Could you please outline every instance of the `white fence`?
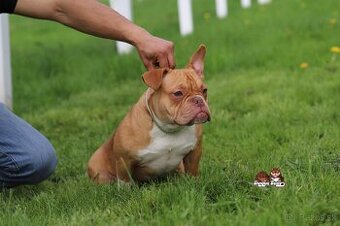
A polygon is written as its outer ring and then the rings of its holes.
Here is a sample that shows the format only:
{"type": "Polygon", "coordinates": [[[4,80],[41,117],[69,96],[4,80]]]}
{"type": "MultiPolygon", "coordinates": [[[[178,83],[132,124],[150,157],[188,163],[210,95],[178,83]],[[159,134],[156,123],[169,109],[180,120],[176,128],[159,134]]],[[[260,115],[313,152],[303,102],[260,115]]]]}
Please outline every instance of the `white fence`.
{"type": "Polygon", "coordinates": [[[10,55],[9,34],[9,28],[8,15],[0,15],[0,101],[1,103],[5,103],[9,108],[12,108],[12,94],[11,73],[10,55]]]}
{"type": "MultiPolygon", "coordinates": [[[[4,103],[11,108],[12,106],[12,91],[11,76],[10,55],[9,34],[9,30],[8,15],[0,15],[0,102],[4,103]]],[[[192,0],[177,0],[177,4],[179,19],[179,26],[180,34],[183,36],[190,34],[194,31],[192,9],[192,0]]],[[[132,20],[133,16],[132,9],[132,0],[110,0],[110,6],[124,16],[130,20],[132,20]]],[[[228,14],[228,0],[215,0],[216,14],[218,18],[225,18],[228,14]]],[[[121,42],[117,42],[117,50],[119,54],[124,54],[128,53],[132,50],[132,46],[128,44],[121,42]]],[[[251,5],[251,0],[240,0],[242,8],[249,8],[251,5]]],[[[271,2],[271,0],[256,0],[260,4],[266,4],[271,2]]]]}
{"type": "MultiPolygon", "coordinates": [[[[131,0],[110,0],[110,3],[111,7],[121,14],[123,16],[130,20],[132,20],[132,15],[133,13],[132,8],[132,4],[131,0]]],[[[132,46],[128,44],[123,42],[117,41],[117,49],[118,53],[123,54],[131,52],[131,51],[133,48],[132,46]]]]}
{"type": "MultiPolygon", "coordinates": [[[[192,8],[192,0],[177,0],[177,4],[179,20],[179,26],[180,33],[183,37],[192,33],[194,29],[193,23],[192,8]]],[[[132,20],[132,0],[110,0],[110,6],[124,16],[130,20],[132,20]]],[[[216,12],[217,17],[221,19],[227,16],[228,12],[228,0],[215,0],[215,4],[216,12]]],[[[132,50],[131,46],[125,43],[117,42],[117,50],[119,54],[123,54],[128,53],[132,50]]],[[[241,6],[243,8],[249,8],[251,5],[251,0],[240,0],[241,6]]],[[[271,2],[271,0],[256,0],[260,4],[266,4],[271,2]]]]}

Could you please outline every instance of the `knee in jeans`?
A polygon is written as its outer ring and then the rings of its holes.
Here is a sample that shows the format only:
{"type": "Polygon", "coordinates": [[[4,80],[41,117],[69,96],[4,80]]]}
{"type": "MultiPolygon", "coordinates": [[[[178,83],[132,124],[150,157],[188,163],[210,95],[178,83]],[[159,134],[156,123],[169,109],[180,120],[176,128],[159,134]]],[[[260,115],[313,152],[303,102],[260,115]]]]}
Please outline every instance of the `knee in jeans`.
{"type": "Polygon", "coordinates": [[[46,142],[42,144],[38,147],[34,147],[36,148],[29,153],[31,153],[28,157],[26,162],[23,167],[23,172],[21,173],[27,173],[28,184],[29,183],[38,183],[48,178],[54,171],[56,167],[57,162],[57,158],[53,147],[47,140],[47,144],[46,142]]]}

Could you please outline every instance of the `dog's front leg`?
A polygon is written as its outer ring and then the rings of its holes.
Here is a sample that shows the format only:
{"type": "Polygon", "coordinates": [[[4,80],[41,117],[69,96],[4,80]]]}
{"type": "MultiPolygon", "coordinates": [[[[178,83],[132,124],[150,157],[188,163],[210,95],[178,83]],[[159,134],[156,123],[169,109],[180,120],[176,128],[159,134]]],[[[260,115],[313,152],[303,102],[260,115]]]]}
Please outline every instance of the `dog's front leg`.
{"type": "Polygon", "coordinates": [[[195,148],[184,157],[183,161],[185,173],[186,173],[193,176],[198,176],[199,170],[199,162],[201,157],[202,151],[202,144],[201,140],[196,144],[195,148]]]}
{"type": "Polygon", "coordinates": [[[132,177],[131,171],[132,167],[132,161],[131,161],[128,159],[121,157],[119,157],[113,161],[115,162],[116,180],[119,182],[129,183],[130,182],[133,180],[132,177]]]}

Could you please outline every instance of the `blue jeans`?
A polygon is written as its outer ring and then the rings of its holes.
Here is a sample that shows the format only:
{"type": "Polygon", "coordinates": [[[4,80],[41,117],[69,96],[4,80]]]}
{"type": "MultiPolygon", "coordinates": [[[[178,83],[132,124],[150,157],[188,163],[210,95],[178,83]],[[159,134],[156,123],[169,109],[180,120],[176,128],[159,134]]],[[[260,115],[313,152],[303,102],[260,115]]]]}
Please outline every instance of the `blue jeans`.
{"type": "Polygon", "coordinates": [[[26,184],[33,184],[38,183],[50,176],[56,167],[57,161],[56,155],[53,147],[49,141],[40,133],[30,125],[7,109],[4,104],[0,103],[0,189],[26,184]]]}

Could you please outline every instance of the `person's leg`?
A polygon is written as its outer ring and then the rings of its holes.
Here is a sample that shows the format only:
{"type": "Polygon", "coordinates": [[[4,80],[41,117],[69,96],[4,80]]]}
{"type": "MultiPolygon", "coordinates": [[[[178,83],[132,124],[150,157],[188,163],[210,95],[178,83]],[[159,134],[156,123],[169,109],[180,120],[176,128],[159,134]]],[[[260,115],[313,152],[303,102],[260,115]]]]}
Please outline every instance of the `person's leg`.
{"type": "Polygon", "coordinates": [[[33,184],[38,183],[45,179],[53,173],[57,163],[56,155],[53,147],[49,141],[40,133],[30,125],[7,109],[5,105],[0,103],[0,188],[6,188],[24,184],[33,184]]]}

